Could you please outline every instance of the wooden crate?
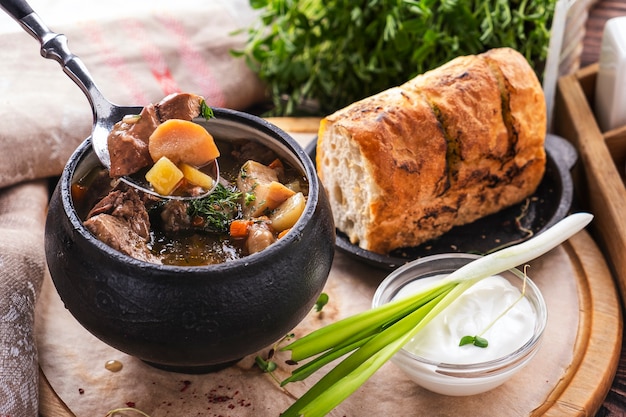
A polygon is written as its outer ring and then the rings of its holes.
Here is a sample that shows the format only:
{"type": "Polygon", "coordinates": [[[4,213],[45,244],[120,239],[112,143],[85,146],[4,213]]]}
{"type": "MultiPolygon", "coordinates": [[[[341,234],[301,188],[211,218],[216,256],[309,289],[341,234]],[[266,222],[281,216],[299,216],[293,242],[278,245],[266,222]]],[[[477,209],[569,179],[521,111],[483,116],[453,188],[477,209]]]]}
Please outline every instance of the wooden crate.
{"type": "Polygon", "coordinates": [[[598,64],[594,64],[559,79],[555,100],[554,115],[554,133],[571,141],[578,149],[580,161],[580,170],[573,175],[582,209],[590,211],[595,217],[591,227],[592,232],[613,271],[622,299],[626,301],[626,189],[624,181],[626,173],[626,126],[606,132],[601,131],[595,119],[593,108],[593,100],[598,69],[598,64]]]}

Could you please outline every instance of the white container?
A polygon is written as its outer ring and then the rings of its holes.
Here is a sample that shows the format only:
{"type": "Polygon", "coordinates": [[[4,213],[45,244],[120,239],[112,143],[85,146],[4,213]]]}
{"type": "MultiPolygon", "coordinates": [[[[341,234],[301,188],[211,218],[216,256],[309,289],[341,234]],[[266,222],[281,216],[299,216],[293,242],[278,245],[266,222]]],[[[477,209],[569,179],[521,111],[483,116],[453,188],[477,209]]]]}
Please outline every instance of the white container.
{"type": "MultiPolygon", "coordinates": [[[[445,363],[420,356],[404,348],[398,351],[391,359],[409,378],[422,387],[433,392],[450,396],[466,396],[479,394],[493,389],[504,383],[526,366],[539,350],[547,322],[547,306],[539,288],[527,277],[525,296],[532,306],[534,317],[534,328],[529,339],[523,341],[523,345],[513,351],[505,353],[495,359],[489,360],[478,359],[470,363],[445,363]]],[[[427,256],[408,263],[392,272],[379,286],[373,298],[372,306],[377,307],[393,300],[404,288],[415,280],[447,275],[479,257],[478,255],[458,253],[427,256]]],[[[524,276],[521,271],[514,269],[499,273],[520,291],[524,284],[524,276]]]]}
{"type": "Polygon", "coordinates": [[[595,102],[595,115],[601,130],[605,132],[618,127],[626,125],[626,16],[609,19],[605,24],[599,61],[599,70],[596,83],[595,102]]]}

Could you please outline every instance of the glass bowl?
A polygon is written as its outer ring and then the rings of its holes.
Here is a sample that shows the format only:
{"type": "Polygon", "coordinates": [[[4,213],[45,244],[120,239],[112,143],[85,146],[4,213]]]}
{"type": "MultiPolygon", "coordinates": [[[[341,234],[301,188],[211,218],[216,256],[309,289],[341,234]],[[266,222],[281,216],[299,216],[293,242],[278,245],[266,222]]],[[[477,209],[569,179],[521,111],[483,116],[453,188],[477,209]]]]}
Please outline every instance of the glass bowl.
{"type": "MultiPolygon", "coordinates": [[[[510,344],[506,349],[492,358],[486,359],[485,351],[498,343],[489,339],[489,347],[481,348],[471,344],[463,346],[445,346],[440,348],[456,358],[448,360],[436,359],[413,353],[416,348],[408,349],[412,343],[421,343],[417,339],[437,329],[439,317],[435,319],[391,359],[410,379],[429,391],[451,396],[465,396],[478,394],[494,389],[509,379],[527,365],[538,351],[547,320],[547,308],[541,292],[531,279],[526,278],[526,288],[522,308],[526,308],[524,318],[529,317],[534,318],[534,326],[529,325],[525,336],[513,334],[514,339],[501,342],[510,344]]],[[[372,305],[376,307],[403,296],[401,292],[410,284],[425,278],[432,280],[443,277],[479,257],[479,255],[451,253],[428,256],[406,264],[393,272],[380,284],[373,298],[372,305]]],[[[524,284],[524,274],[516,268],[498,274],[521,291],[524,284]]],[[[463,295],[470,303],[462,308],[471,308],[471,297],[477,297],[472,291],[480,291],[479,287],[486,285],[486,280],[478,283],[463,295]]],[[[464,325],[474,320],[461,320],[464,325]]],[[[487,324],[493,321],[493,317],[487,320],[487,324]]],[[[458,308],[453,304],[448,308],[458,308]]],[[[431,352],[439,347],[433,346],[431,352]]]]}

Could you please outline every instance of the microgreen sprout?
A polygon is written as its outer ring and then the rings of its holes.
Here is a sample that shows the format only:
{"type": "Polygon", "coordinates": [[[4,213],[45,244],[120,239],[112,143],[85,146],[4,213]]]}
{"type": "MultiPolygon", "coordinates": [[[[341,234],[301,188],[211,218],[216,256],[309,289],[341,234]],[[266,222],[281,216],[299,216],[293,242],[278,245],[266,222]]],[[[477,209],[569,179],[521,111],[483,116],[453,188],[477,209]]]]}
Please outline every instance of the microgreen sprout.
{"type": "Polygon", "coordinates": [[[488,347],[488,340],[480,336],[476,335],[477,336],[463,336],[460,341],[459,346],[463,346],[465,345],[472,344],[477,347],[484,348],[488,347]]]}
{"type": "Polygon", "coordinates": [[[587,213],[576,213],[565,218],[547,230],[524,242],[481,257],[456,270],[441,280],[420,290],[416,293],[330,324],[292,342],[281,349],[291,351],[291,359],[296,362],[311,359],[306,363],[300,364],[281,385],[304,379],[334,360],[345,357],[286,410],[280,417],[322,417],[351,395],[397,352],[420,332],[429,322],[443,311],[473,285],[481,280],[526,263],[551,250],[584,228],[594,216],[587,213]]]}
{"type": "MultiPolygon", "coordinates": [[[[293,333],[289,333],[275,343],[272,348],[271,347],[265,359],[258,354],[255,358],[255,365],[259,367],[263,372],[268,374],[281,388],[282,390],[293,398],[297,398],[293,394],[289,392],[286,388],[282,387],[280,382],[276,376],[275,376],[274,372],[278,367],[274,359],[275,352],[279,349],[279,345],[286,341],[293,339],[296,335],[293,333]]],[[[287,361],[288,364],[294,364],[290,361],[287,361]]]]}
{"type": "Polygon", "coordinates": [[[268,360],[263,359],[263,358],[259,355],[255,357],[255,362],[256,364],[263,372],[271,374],[277,367],[276,363],[273,361],[268,359],[268,360]]]}
{"type": "Polygon", "coordinates": [[[318,298],[314,306],[316,312],[321,312],[323,308],[329,301],[329,297],[327,293],[321,293],[318,298]]]}
{"type": "Polygon", "coordinates": [[[463,346],[465,345],[472,344],[477,347],[484,348],[488,347],[488,340],[481,336],[485,333],[500,319],[508,313],[521,299],[525,297],[526,291],[527,273],[527,269],[530,265],[525,265],[524,270],[524,277],[522,286],[522,290],[519,297],[513,302],[501,313],[484,328],[478,335],[472,336],[467,335],[462,337],[459,343],[459,346],[463,346]]]}

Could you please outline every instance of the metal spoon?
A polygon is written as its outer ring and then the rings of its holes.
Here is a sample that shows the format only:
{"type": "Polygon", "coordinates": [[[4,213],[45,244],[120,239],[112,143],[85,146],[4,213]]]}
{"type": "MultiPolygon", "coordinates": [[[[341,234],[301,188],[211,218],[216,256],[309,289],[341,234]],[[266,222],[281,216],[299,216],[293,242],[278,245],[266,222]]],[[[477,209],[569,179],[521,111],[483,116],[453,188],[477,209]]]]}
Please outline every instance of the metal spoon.
{"type": "MultiPolygon", "coordinates": [[[[111,164],[107,141],[109,133],[115,124],[123,119],[127,115],[138,115],[144,107],[138,106],[129,106],[125,107],[114,105],[105,98],[96,86],[83,62],[75,55],[70,52],[65,35],[52,32],[26,1],[22,0],[0,0],[0,7],[21,25],[24,30],[40,42],[41,46],[41,55],[45,58],[55,60],[62,66],[63,70],[81,89],[87,97],[92,107],[94,121],[91,136],[92,146],[98,158],[105,168],[110,169],[111,164]]],[[[210,170],[208,174],[214,179],[214,187],[203,194],[192,196],[164,196],[151,189],[146,183],[131,177],[122,177],[121,179],[128,184],[145,192],[162,198],[186,200],[204,197],[212,192],[218,182],[219,176],[219,168],[216,160],[206,168],[210,170]]]]}

